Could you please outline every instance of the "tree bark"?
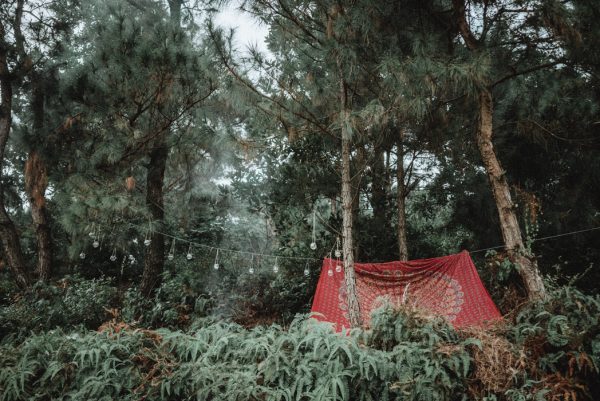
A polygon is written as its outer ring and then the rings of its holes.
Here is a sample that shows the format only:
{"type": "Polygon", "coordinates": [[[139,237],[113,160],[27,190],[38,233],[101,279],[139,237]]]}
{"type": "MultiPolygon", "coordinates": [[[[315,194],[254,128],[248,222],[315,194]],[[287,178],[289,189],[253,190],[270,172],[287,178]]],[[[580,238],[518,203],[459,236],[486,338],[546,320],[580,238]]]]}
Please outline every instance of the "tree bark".
{"type": "Polygon", "coordinates": [[[399,256],[399,260],[404,261],[408,261],[408,254],[406,228],[406,197],[405,182],[404,161],[403,140],[404,134],[402,130],[401,130],[398,137],[397,144],[397,167],[396,171],[397,191],[397,211],[398,215],[397,228],[397,236],[399,256]]]}
{"type": "Polygon", "coordinates": [[[146,296],[150,296],[155,288],[161,283],[161,275],[164,269],[164,263],[165,239],[163,234],[161,234],[164,220],[164,195],[163,190],[168,151],[165,134],[163,132],[157,140],[150,154],[150,159],[147,174],[147,183],[146,204],[150,211],[155,225],[159,229],[153,231],[150,237],[151,242],[147,249],[144,261],[144,266],[140,288],[142,293],[146,296]]]}
{"type": "MultiPolygon", "coordinates": [[[[36,275],[39,280],[46,281],[51,277],[52,255],[51,228],[50,228],[46,204],[45,194],[48,184],[48,178],[46,165],[43,159],[36,150],[32,150],[29,154],[25,166],[24,176],[25,180],[25,189],[29,198],[32,219],[34,227],[37,245],[37,254],[36,275]]],[[[33,128],[35,135],[39,138],[43,138],[44,114],[44,92],[40,86],[41,77],[34,77],[34,86],[32,96],[33,128]]]]}
{"type": "Polygon", "coordinates": [[[4,200],[4,187],[3,172],[5,152],[10,133],[12,121],[12,97],[13,93],[11,72],[8,65],[7,56],[8,47],[5,42],[5,30],[1,21],[0,24],[0,238],[6,260],[18,286],[24,289],[30,286],[30,279],[26,267],[23,256],[18,233],[14,224],[7,212],[4,200]]]}
{"type": "Polygon", "coordinates": [[[477,132],[477,145],[483,161],[489,180],[497,208],[504,244],[509,255],[519,266],[519,271],[530,299],[541,298],[545,296],[545,288],[536,263],[532,255],[527,255],[522,238],[522,234],[511,197],[510,190],[505,174],[496,155],[492,142],[493,126],[493,99],[489,90],[483,88],[479,95],[479,120],[477,132]]]}
{"type": "Polygon", "coordinates": [[[356,291],[354,263],[353,240],[353,202],[351,180],[351,164],[350,159],[351,137],[349,117],[349,111],[347,105],[347,91],[346,84],[343,78],[341,64],[338,58],[338,66],[340,74],[340,113],[341,133],[342,155],[342,186],[341,190],[342,204],[342,218],[343,222],[342,237],[342,247],[344,262],[344,274],[347,293],[348,312],[350,323],[353,328],[361,326],[360,308],[356,291]]]}
{"type": "Polygon", "coordinates": [[[46,205],[45,193],[48,183],[48,178],[45,164],[37,151],[31,151],[25,165],[25,186],[30,202],[31,214],[34,227],[37,245],[37,254],[36,275],[39,280],[44,281],[48,281],[51,275],[52,257],[52,252],[51,231],[49,223],[46,205]]]}
{"type": "Polygon", "coordinates": [[[371,163],[371,204],[373,211],[373,215],[376,226],[381,227],[381,231],[385,232],[388,226],[387,211],[387,188],[384,155],[384,151],[381,145],[374,145],[373,156],[371,163]]]}

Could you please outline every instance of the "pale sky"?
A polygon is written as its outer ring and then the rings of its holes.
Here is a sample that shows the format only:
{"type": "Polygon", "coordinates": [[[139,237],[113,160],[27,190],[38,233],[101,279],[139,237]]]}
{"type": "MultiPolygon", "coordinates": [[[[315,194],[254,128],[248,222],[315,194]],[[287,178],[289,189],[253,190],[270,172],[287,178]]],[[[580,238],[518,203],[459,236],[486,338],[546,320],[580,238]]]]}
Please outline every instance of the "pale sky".
{"type": "Polygon", "coordinates": [[[267,26],[259,23],[259,21],[253,18],[248,14],[242,12],[236,9],[237,5],[235,1],[225,7],[217,15],[215,19],[216,24],[224,28],[236,28],[235,39],[235,43],[239,51],[244,51],[250,46],[256,45],[261,52],[267,52],[267,47],[265,42],[265,38],[268,32],[267,26]]]}

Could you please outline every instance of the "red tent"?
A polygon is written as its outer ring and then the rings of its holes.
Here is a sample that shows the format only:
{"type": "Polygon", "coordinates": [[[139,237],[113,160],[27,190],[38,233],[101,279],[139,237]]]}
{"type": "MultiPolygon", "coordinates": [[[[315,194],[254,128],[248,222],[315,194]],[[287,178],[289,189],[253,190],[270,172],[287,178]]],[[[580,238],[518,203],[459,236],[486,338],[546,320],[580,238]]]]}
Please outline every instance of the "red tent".
{"type": "MultiPolygon", "coordinates": [[[[363,324],[369,325],[371,311],[387,302],[394,304],[408,304],[425,310],[430,313],[443,316],[456,327],[472,325],[480,325],[487,321],[502,319],[501,315],[484,287],[468,252],[464,251],[458,254],[441,257],[403,262],[398,261],[383,263],[355,263],[356,287],[363,324]]],[[[325,258],[311,311],[317,313],[314,318],[334,323],[338,331],[350,327],[347,310],[346,290],[342,262],[325,258]]]]}

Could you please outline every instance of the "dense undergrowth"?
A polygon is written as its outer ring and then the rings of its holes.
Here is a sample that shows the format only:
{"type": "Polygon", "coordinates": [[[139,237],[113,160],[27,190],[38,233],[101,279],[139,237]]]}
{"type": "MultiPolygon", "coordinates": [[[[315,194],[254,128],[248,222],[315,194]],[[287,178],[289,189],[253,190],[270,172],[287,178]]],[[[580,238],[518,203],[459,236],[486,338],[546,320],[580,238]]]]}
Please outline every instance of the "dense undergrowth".
{"type": "Polygon", "coordinates": [[[166,286],[150,301],[143,300],[131,289],[119,297],[110,280],[86,280],[70,277],[53,286],[39,286],[31,294],[7,300],[0,310],[0,325],[3,337],[0,343],[0,401],[33,400],[346,400],[569,400],[593,399],[600,391],[598,369],[600,365],[600,298],[586,295],[571,287],[553,287],[547,301],[524,306],[499,326],[456,331],[443,321],[423,315],[414,310],[395,310],[389,307],[375,311],[370,330],[353,332],[347,336],[334,333],[329,326],[300,316],[287,326],[271,325],[248,328],[208,314],[213,300],[204,296],[190,297],[166,286]]]}

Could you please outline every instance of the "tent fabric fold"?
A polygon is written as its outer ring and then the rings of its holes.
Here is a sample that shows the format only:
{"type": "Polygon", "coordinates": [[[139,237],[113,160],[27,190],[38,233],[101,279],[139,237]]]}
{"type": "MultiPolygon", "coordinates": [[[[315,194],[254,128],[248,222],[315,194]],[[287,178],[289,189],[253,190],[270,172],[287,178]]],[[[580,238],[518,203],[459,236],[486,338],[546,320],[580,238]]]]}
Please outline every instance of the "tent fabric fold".
{"type": "MultiPolygon", "coordinates": [[[[455,327],[482,325],[490,321],[501,319],[500,313],[484,287],[468,252],[464,251],[457,254],[441,257],[402,262],[398,261],[383,263],[355,263],[356,288],[363,324],[369,325],[371,312],[386,303],[415,307],[433,315],[442,316],[455,327]]],[[[338,331],[351,327],[349,321],[344,273],[341,261],[325,258],[323,264],[311,311],[316,319],[333,323],[338,331]]]]}

